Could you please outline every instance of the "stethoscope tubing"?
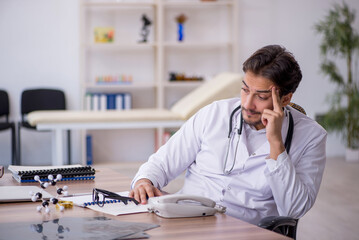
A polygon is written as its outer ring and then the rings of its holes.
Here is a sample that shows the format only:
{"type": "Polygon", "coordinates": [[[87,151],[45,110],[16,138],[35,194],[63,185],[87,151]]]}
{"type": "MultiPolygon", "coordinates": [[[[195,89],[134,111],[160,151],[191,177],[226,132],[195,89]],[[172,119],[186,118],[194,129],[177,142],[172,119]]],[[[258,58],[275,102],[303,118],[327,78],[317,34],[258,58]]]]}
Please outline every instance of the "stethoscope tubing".
{"type": "MultiPolygon", "coordinates": [[[[243,127],[243,118],[242,113],[241,111],[240,118],[240,124],[237,132],[238,134],[237,144],[236,144],[234,160],[230,170],[226,171],[226,167],[230,148],[231,142],[231,137],[233,126],[233,120],[234,116],[237,112],[241,110],[241,105],[237,106],[232,112],[230,116],[229,124],[228,139],[228,145],[226,153],[226,156],[223,168],[223,173],[227,175],[231,173],[234,167],[236,160],[237,153],[239,142],[243,127]]],[[[288,155],[290,150],[292,140],[294,127],[294,123],[292,115],[290,111],[288,111],[289,119],[288,130],[285,142],[285,148],[287,152],[288,155]]]]}

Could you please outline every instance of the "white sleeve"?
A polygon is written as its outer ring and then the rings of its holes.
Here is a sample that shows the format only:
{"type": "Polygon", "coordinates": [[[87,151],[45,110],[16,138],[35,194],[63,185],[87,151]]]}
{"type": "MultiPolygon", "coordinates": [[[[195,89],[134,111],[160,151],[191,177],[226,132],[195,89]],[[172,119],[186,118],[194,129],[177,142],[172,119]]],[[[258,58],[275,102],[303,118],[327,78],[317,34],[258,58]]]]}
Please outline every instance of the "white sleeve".
{"type": "Polygon", "coordinates": [[[286,157],[282,157],[283,154],[285,154],[285,150],[284,152],[280,154],[277,158],[277,160],[271,159],[272,158],[267,158],[265,162],[266,162],[266,165],[270,172],[272,172],[277,168],[279,167],[277,166],[280,166],[285,158],[286,157]]]}
{"type": "Polygon", "coordinates": [[[291,161],[290,157],[285,151],[278,156],[277,163],[274,168],[265,170],[265,175],[271,188],[278,212],[282,216],[289,216],[299,218],[303,216],[314,204],[321,182],[325,164],[326,156],[325,150],[326,140],[326,133],[323,131],[311,140],[305,147],[300,149],[301,153],[298,161],[291,161]],[[293,162],[297,163],[294,166],[293,162]]]}
{"type": "Polygon", "coordinates": [[[160,189],[167,185],[172,180],[178,176],[190,166],[195,160],[200,147],[202,129],[203,125],[203,114],[204,110],[203,109],[193,116],[170,138],[166,144],[161,147],[158,151],[150,156],[148,161],[142,165],[131,183],[131,188],[133,188],[135,184],[139,179],[146,178],[152,182],[154,186],[160,189]]]}

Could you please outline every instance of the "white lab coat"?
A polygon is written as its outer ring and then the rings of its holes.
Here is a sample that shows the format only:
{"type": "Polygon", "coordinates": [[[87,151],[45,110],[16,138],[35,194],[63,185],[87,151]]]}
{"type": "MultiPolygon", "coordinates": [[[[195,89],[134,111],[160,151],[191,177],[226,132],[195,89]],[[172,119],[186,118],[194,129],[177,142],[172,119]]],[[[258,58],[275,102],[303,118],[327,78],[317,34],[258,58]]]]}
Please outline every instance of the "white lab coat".
{"type": "MultiPolygon", "coordinates": [[[[319,189],[324,169],[326,157],[325,153],[326,131],[314,121],[298,111],[290,107],[285,107],[285,113],[291,111],[294,122],[294,130],[290,153],[283,152],[276,161],[267,158],[270,150],[268,140],[250,156],[248,154],[245,135],[241,135],[234,169],[229,175],[223,174],[223,167],[226,157],[228,142],[229,120],[231,112],[241,103],[239,97],[225,100],[217,101],[203,108],[187,121],[176,134],[141,166],[133,181],[132,186],[138,179],[147,178],[157,187],[161,189],[187,169],[184,185],[180,193],[204,196],[212,199],[221,205],[227,207],[227,214],[251,223],[257,224],[260,219],[267,216],[288,216],[300,218],[313,206],[319,189]]],[[[288,125],[288,117],[284,117],[282,128],[283,143],[287,135],[288,125]]],[[[232,166],[235,147],[231,146],[226,170],[232,166]]],[[[236,114],[233,126],[238,126],[240,114],[236,114]]],[[[231,144],[236,143],[236,137],[231,144]]]]}

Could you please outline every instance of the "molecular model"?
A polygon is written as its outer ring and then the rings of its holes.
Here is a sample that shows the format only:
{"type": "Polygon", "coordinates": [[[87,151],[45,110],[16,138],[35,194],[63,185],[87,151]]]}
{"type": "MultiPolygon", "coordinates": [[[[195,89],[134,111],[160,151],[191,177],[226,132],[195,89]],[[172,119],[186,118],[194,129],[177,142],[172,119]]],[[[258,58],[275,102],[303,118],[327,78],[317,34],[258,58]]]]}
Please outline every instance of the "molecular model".
{"type": "Polygon", "coordinates": [[[43,182],[41,181],[39,176],[38,175],[34,176],[34,180],[40,183],[40,187],[42,188],[41,192],[39,192],[35,193],[31,191],[30,193],[31,199],[34,203],[38,200],[42,200],[42,202],[41,206],[37,206],[37,212],[41,212],[42,208],[45,208],[45,212],[49,214],[50,210],[49,206],[50,202],[59,207],[60,211],[62,211],[66,208],[62,205],[59,205],[59,202],[58,197],[61,195],[67,196],[68,195],[67,186],[65,186],[62,188],[57,187],[56,183],[62,179],[62,175],[58,174],[55,180],[53,176],[54,175],[48,175],[49,182],[43,182]],[[54,198],[50,198],[50,200],[48,200],[42,199],[42,191],[48,187],[49,186],[55,186],[57,190],[57,196],[54,198]]]}

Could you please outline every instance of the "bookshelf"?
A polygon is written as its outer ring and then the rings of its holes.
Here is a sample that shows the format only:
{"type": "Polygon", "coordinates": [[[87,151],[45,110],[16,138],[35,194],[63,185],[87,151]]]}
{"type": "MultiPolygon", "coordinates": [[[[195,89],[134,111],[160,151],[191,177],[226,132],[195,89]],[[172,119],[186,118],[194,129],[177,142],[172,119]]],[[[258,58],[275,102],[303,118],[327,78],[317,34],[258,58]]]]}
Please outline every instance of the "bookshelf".
{"type": "MultiPolygon", "coordinates": [[[[81,48],[80,63],[81,95],[100,93],[110,94],[117,93],[130,93],[132,97],[132,108],[169,108],[177,101],[190,91],[220,72],[229,71],[238,72],[238,0],[219,0],[215,1],[185,0],[81,0],[80,5],[80,44],[81,48]],[[114,32],[113,41],[106,43],[95,43],[94,30],[99,27],[111,27],[114,32]],[[95,80],[99,77],[108,75],[115,76],[126,76],[132,79],[131,84],[98,84],[95,80]],[[170,73],[184,74],[188,76],[200,76],[204,81],[169,81],[170,73]],[[184,24],[184,41],[178,41],[178,35],[176,17],[184,13],[187,19],[184,24]],[[151,22],[146,42],[141,42],[142,37],[141,32],[143,25],[141,19],[144,13],[151,22]]],[[[153,141],[161,144],[165,129],[155,129],[153,141]]],[[[83,96],[81,105],[86,109],[86,100],[83,96]]]]}

